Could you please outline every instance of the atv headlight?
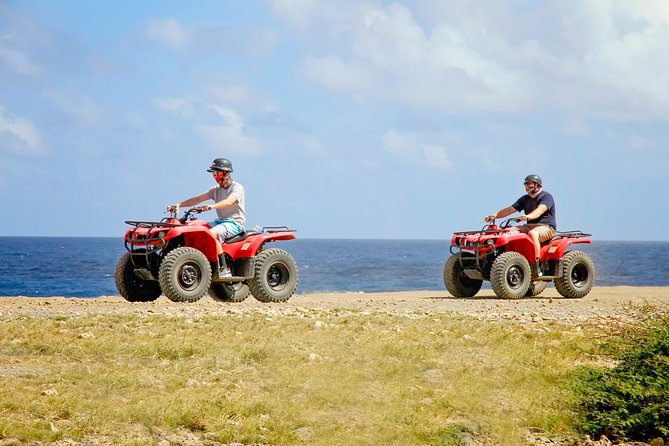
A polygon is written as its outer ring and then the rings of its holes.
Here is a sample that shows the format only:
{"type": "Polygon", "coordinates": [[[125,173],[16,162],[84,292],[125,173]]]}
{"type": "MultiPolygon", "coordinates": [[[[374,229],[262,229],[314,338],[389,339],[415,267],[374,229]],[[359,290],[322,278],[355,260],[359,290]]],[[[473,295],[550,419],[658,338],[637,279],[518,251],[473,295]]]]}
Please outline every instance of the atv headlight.
{"type": "Polygon", "coordinates": [[[161,231],[156,234],[156,236],[157,238],[162,239],[166,236],[166,232],[165,231],[161,231]]]}
{"type": "Polygon", "coordinates": [[[484,242],[484,246],[486,246],[491,247],[495,245],[496,241],[495,239],[488,239],[484,242]]]}

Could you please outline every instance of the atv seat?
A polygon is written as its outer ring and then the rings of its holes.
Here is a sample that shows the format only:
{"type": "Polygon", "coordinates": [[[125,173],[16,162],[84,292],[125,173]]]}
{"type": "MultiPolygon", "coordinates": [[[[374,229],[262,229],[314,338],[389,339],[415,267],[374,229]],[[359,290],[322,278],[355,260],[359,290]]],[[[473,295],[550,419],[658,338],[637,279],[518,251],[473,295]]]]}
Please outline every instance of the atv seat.
{"type": "Polygon", "coordinates": [[[587,234],[577,230],[575,231],[556,231],[556,232],[553,238],[541,242],[541,246],[542,245],[548,244],[556,240],[564,238],[577,238],[588,237],[592,234],[587,234]]]}
{"type": "Polygon", "coordinates": [[[259,232],[254,230],[252,230],[246,231],[245,229],[245,231],[228,238],[226,238],[224,243],[233,243],[241,241],[245,239],[251,235],[259,234],[259,232]]]}

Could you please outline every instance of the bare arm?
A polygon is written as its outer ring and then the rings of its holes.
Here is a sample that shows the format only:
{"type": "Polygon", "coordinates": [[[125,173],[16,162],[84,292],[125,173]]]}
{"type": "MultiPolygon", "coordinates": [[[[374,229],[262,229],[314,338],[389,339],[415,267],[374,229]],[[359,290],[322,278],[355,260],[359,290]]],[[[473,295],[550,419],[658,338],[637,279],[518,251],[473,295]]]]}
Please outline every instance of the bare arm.
{"type": "Polygon", "coordinates": [[[486,217],[485,220],[488,221],[493,221],[498,218],[503,218],[508,216],[514,213],[519,212],[512,206],[508,206],[493,214],[486,217]]]}
{"type": "Polygon", "coordinates": [[[548,210],[547,206],[543,204],[540,204],[535,210],[526,215],[522,216],[521,215],[521,219],[526,220],[533,220],[537,219],[542,215],[548,210]]]}
{"type": "Polygon", "coordinates": [[[181,207],[188,207],[196,205],[210,198],[208,192],[206,192],[198,196],[190,198],[181,202],[177,204],[169,205],[167,207],[168,211],[172,210],[177,213],[181,207]]]}
{"type": "Polygon", "coordinates": [[[203,207],[205,211],[213,209],[226,208],[224,207],[230,206],[238,202],[238,196],[233,194],[231,195],[225,199],[215,203],[212,205],[207,204],[203,206],[203,207]]]}

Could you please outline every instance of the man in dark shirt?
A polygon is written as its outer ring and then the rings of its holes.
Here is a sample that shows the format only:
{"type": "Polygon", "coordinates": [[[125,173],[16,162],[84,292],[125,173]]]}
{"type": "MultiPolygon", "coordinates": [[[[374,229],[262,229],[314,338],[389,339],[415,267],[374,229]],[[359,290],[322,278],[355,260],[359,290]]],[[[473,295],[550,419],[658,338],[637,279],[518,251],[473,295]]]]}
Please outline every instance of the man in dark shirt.
{"type": "Polygon", "coordinates": [[[523,184],[527,193],[519,198],[514,204],[486,217],[486,221],[493,222],[498,218],[503,218],[517,212],[523,211],[525,215],[520,216],[519,219],[527,221],[525,225],[519,227],[520,230],[527,233],[533,241],[535,248],[535,260],[537,276],[541,276],[540,261],[540,243],[555,237],[556,223],[556,214],[555,203],[553,197],[549,192],[542,190],[542,180],[540,176],[533,174],[526,176],[523,184]]]}

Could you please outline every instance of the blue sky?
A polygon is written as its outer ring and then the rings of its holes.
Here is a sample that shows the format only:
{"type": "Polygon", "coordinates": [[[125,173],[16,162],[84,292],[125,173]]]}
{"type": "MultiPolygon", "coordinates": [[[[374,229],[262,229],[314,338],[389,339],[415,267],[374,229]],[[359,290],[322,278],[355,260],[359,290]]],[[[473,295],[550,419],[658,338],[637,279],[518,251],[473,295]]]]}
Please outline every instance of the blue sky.
{"type": "Polygon", "coordinates": [[[247,225],[289,225],[305,238],[407,238],[448,239],[453,231],[481,228],[483,216],[510,204],[523,193],[522,178],[537,172],[557,201],[559,230],[582,229],[600,240],[668,240],[669,112],[669,5],[665,0],[519,1],[369,1],[365,0],[157,1],[0,0],[0,189],[4,210],[0,235],[121,236],[127,219],[161,219],[165,205],[202,193],[214,184],[206,169],[215,157],[229,157],[247,194],[247,225]]]}

